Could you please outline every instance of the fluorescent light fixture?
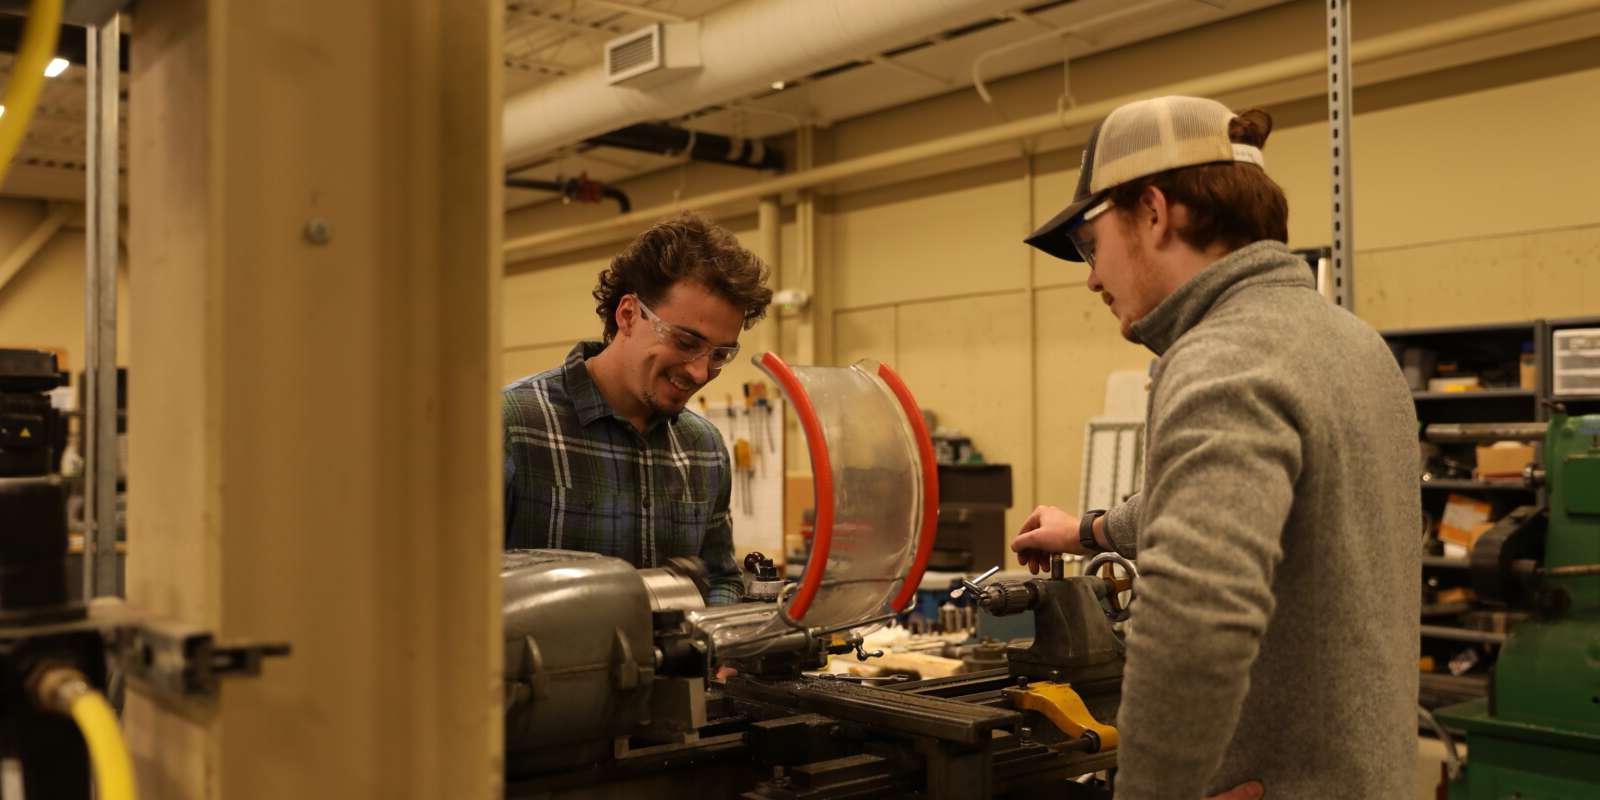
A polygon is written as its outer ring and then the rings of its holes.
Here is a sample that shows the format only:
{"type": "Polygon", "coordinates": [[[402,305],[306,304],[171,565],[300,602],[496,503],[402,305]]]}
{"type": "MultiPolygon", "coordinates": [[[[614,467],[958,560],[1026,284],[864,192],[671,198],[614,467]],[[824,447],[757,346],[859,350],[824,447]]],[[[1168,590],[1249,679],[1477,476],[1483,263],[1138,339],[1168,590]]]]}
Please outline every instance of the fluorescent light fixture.
{"type": "Polygon", "coordinates": [[[786,86],[785,82],[780,80],[772,82],[771,87],[774,91],[782,91],[786,86]]]}
{"type": "Polygon", "coordinates": [[[70,63],[66,59],[57,57],[52,59],[45,68],[44,73],[45,77],[52,78],[57,77],[66,71],[70,63]]]}

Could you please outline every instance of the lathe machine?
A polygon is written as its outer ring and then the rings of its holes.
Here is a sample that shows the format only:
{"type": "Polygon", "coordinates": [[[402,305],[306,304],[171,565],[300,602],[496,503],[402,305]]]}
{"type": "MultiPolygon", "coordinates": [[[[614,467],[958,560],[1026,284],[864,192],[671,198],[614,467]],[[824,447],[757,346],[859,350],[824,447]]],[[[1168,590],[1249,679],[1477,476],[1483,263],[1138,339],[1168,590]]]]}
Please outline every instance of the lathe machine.
{"type": "Polygon", "coordinates": [[[910,607],[932,542],[938,495],[931,444],[911,395],[887,365],[791,368],[769,353],[757,362],[782,387],[805,429],[815,477],[817,518],[812,555],[799,582],[785,585],[777,600],[708,608],[702,604],[703,566],[689,558],[636,570],[626,561],[557,549],[508,552],[504,572],[507,797],[737,797],[761,799],[920,796],[934,798],[1030,797],[1045,789],[1060,797],[1110,797],[1106,776],[1114,776],[1123,646],[1115,626],[1127,613],[1119,599],[1133,593],[1134,566],[1112,553],[1099,556],[1081,576],[1065,576],[1058,561],[1051,575],[1025,580],[987,580],[994,571],[959,588],[997,617],[1032,611],[1036,636],[1006,646],[1006,667],[927,680],[885,681],[822,673],[828,658],[870,659],[862,636],[910,607]]]}

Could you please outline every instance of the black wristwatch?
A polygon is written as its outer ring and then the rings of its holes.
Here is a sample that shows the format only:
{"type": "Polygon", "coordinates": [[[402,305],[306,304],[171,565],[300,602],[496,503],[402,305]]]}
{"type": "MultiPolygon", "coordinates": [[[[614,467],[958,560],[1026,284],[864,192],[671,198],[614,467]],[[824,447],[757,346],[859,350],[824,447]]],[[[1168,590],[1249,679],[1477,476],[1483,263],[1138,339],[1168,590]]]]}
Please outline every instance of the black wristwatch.
{"type": "Polygon", "coordinates": [[[1093,527],[1095,520],[1105,515],[1107,510],[1101,509],[1086,511],[1080,520],[1079,533],[1080,544],[1088,553],[1097,553],[1106,551],[1099,545],[1094,536],[1093,527]]]}

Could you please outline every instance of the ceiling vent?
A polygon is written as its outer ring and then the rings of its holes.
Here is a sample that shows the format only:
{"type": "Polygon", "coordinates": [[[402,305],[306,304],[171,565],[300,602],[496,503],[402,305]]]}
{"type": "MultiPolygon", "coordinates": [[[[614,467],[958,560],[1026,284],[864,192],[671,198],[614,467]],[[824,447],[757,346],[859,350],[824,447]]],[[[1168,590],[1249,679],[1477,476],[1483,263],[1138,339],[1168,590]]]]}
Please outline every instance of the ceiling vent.
{"type": "Polygon", "coordinates": [[[654,86],[683,76],[701,66],[698,22],[681,23],[657,23],[606,42],[604,50],[606,80],[609,85],[642,88],[654,86]]]}

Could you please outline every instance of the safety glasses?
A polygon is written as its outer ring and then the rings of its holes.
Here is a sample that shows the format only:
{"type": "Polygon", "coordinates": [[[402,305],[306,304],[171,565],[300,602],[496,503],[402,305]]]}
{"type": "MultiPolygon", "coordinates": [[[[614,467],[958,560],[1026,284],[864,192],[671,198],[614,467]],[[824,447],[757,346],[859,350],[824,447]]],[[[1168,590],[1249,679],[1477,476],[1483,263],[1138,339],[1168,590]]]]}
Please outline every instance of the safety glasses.
{"type": "Polygon", "coordinates": [[[1083,216],[1080,222],[1069,231],[1069,239],[1086,264],[1093,270],[1095,264],[1096,241],[1089,224],[1092,220],[1111,208],[1111,200],[1108,198],[1089,209],[1083,216]]]}
{"type": "Polygon", "coordinates": [[[698,334],[665,321],[655,314],[642,300],[638,295],[633,295],[645,319],[651,323],[660,341],[672,347],[684,363],[696,361],[703,357],[709,356],[709,364],[712,369],[721,369],[731,362],[740,350],[737,345],[716,346],[710,343],[698,334]]]}

